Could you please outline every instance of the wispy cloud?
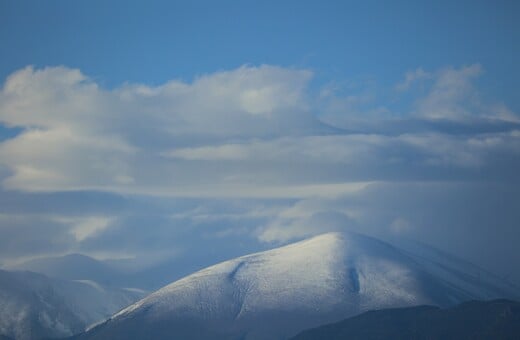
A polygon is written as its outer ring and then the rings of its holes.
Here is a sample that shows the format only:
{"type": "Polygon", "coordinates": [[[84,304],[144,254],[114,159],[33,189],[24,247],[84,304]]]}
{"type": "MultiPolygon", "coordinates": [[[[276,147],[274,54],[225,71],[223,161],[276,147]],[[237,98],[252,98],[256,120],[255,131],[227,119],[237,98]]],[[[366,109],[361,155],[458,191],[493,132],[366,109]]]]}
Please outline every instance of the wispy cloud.
{"type": "Polygon", "coordinates": [[[396,90],[401,91],[405,91],[409,89],[413,85],[417,82],[420,81],[430,79],[434,76],[430,73],[425,71],[421,68],[418,68],[418,69],[411,71],[406,72],[404,80],[395,86],[396,90]]]}

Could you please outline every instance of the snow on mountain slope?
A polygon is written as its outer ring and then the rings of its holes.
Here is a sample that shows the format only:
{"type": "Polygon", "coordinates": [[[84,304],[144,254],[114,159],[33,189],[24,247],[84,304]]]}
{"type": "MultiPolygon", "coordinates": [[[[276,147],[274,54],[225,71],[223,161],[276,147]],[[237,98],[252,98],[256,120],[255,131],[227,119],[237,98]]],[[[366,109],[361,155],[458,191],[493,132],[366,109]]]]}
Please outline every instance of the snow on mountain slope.
{"type": "Polygon", "coordinates": [[[387,244],[372,238],[352,233],[330,233],[273,250],[250,255],[221,263],[188,276],[165,287],[118,313],[105,323],[80,336],[87,339],[161,339],[165,338],[200,339],[285,339],[304,329],[335,321],[373,309],[430,304],[442,306],[448,306],[470,299],[485,299],[504,296],[511,292],[489,285],[480,289],[474,280],[453,280],[448,276],[439,276],[438,271],[430,272],[419,264],[414,258],[387,244]]]}
{"type": "Polygon", "coordinates": [[[143,297],[145,293],[119,289],[106,288],[90,281],[72,281],[53,279],[40,274],[29,272],[0,270],[0,334],[21,340],[28,339],[38,339],[46,337],[59,337],[68,336],[82,331],[91,324],[105,319],[122,308],[143,297]]]}

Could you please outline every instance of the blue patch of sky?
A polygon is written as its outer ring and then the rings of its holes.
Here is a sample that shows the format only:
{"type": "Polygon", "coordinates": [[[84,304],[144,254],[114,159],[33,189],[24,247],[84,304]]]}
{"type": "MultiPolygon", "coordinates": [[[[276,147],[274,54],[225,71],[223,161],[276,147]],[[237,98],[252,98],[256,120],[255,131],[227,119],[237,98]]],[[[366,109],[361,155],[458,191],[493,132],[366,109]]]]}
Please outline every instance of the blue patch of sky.
{"type": "Polygon", "coordinates": [[[110,88],[126,81],[158,84],[173,78],[191,79],[199,74],[234,68],[244,63],[259,64],[263,63],[315,69],[317,84],[333,80],[374,77],[384,85],[394,84],[408,70],[418,68],[433,69],[447,65],[481,63],[487,72],[485,90],[500,94],[514,108],[519,108],[515,90],[520,84],[517,78],[520,43],[519,3],[514,1],[384,1],[188,1],[45,1],[7,0],[0,4],[0,40],[3,46],[0,73],[2,79],[15,70],[30,64],[40,67],[59,64],[79,68],[110,88]]]}
{"type": "Polygon", "coordinates": [[[0,142],[16,137],[23,129],[19,128],[15,128],[7,127],[1,124],[0,125],[0,142]]]}

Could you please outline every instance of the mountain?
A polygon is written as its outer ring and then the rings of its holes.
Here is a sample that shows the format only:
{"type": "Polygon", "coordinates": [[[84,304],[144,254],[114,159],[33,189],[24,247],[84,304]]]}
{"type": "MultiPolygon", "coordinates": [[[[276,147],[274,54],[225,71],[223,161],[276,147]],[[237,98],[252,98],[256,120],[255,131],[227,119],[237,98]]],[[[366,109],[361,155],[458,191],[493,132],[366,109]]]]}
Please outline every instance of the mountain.
{"type": "Polygon", "coordinates": [[[63,279],[72,280],[91,280],[106,285],[117,286],[121,284],[125,281],[122,273],[101,261],[97,260],[85,255],[79,254],[70,254],[62,256],[40,258],[31,260],[4,268],[10,270],[22,270],[35,272],[43,274],[47,276],[63,279]]]}
{"type": "Polygon", "coordinates": [[[430,340],[497,339],[520,339],[520,303],[506,300],[495,300],[493,301],[474,301],[464,303],[452,308],[446,309],[430,306],[413,307],[372,311],[332,324],[305,331],[290,340],[340,340],[344,339],[353,340],[400,339],[430,340]]]}
{"type": "Polygon", "coordinates": [[[143,297],[145,293],[140,291],[108,288],[91,281],[73,281],[57,279],[53,279],[41,274],[24,271],[8,271],[0,270],[0,334],[20,340],[70,336],[70,335],[84,331],[86,327],[94,323],[102,321],[114,313],[143,297]]]}
{"type": "Polygon", "coordinates": [[[516,293],[492,279],[485,282],[463,271],[438,269],[435,260],[424,267],[409,253],[373,238],[353,233],[330,233],[272,250],[241,257],[207,268],[168,285],[118,313],[102,324],[77,337],[81,339],[163,339],[168,338],[193,339],[286,339],[305,329],[336,321],[374,309],[391,308],[429,304],[446,307],[472,299],[486,299],[511,296],[516,293]]]}

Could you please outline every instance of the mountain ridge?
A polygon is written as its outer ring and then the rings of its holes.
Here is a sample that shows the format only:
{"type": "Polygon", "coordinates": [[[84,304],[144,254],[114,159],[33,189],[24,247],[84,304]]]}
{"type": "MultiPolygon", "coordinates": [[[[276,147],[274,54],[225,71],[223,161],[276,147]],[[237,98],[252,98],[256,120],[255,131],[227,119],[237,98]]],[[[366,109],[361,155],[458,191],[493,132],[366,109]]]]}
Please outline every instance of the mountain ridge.
{"type": "Polygon", "coordinates": [[[328,233],[282,247],[240,257],[211,266],[170,284],[116,314],[106,322],[79,336],[83,339],[128,339],[137,338],[141,335],[151,339],[160,339],[165,333],[178,335],[185,339],[209,338],[234,339],[281,339],[289,337],[310,326],[335,321],[373,309],[429,304],[448,306],[471,299],[487,299],[510,294],[505,287],[489,285],[480,288],[473,280],[464,280],[459,277],[441,276],[430,268],[423,269],[420,263],[397,248],[382,241],[356,233],[328,233]],[[269,329],[259,326],[269,324],[269,329]]]}

